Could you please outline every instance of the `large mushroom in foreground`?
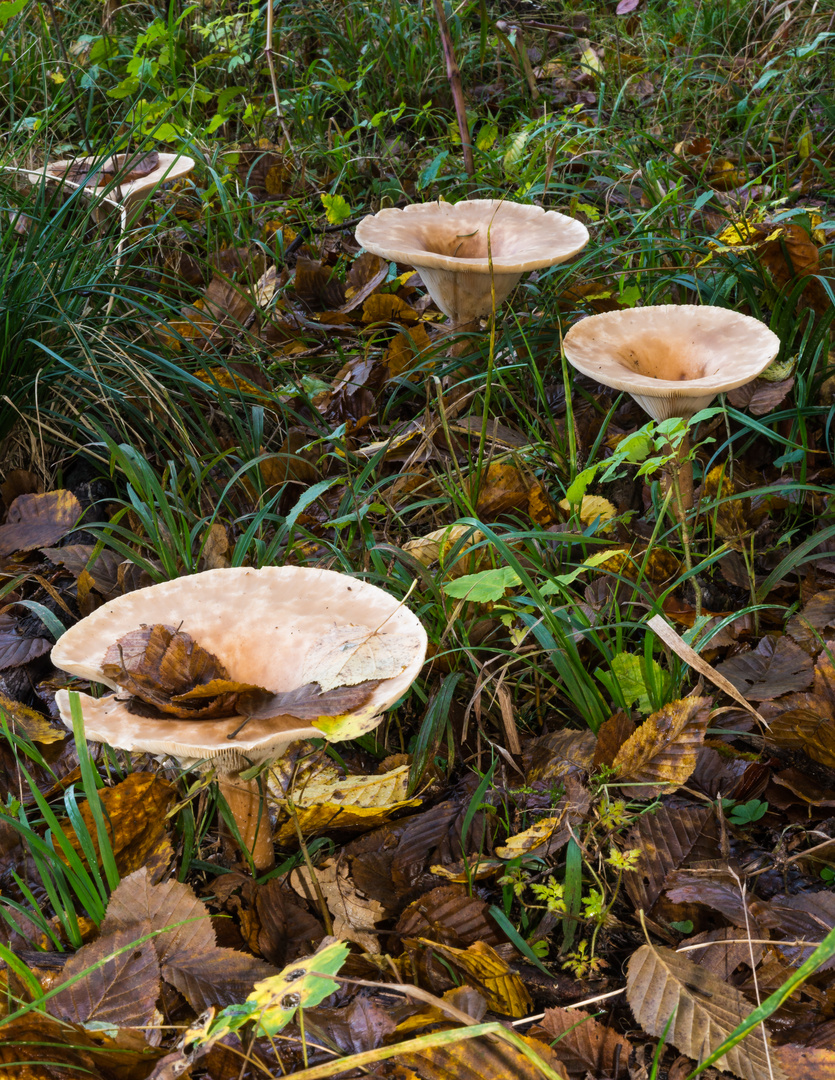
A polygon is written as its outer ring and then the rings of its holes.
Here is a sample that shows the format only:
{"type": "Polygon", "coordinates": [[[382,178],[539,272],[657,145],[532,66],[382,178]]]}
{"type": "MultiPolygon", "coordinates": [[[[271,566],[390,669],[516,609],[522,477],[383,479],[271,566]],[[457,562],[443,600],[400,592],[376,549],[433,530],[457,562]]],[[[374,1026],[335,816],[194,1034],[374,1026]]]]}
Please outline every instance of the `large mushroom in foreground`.
{"type": "Polygon", "coordinates": [[[581,222],[554,211],[545,211],[539,206],[508,201],[475,199],[456,203],[434,202],[384,209],[362,220],[356,230],[356,238],[363,247],[385,259],[414,266],[436,304],[450,320],[450,330],[460,329],[493,312],[493,295],[498,308],[526,272],[562,263],[581,251],[589,241],[589,232],[581,222]]]}
{"type": "MultiPolygon", "coordinates": [[[[305,738],[349,739],[373,729],[383,713],[403,695],[421,670],[427,645],[426,633],[415,614],[381,588],[333,571],[288,567],[216,569],[141,589],[110,601],[67,631],[51,651],[54,665],[81,678],[106,685],[115,692],[99,698],[79,693],[87,739],[130,751],[170,756],[186,769],[198,765],[215,768],[221,791],[235,819],[243,843],[259,870],[270,866],[275,858],[269,821],[257,780],[242,778],[241,771],[278,759],[292,742],[305,738]],[[176,686],[187,653],[192,689],[176,686]],[[148,667],[154,667],[156,683],[142,696],[148,667]],[[134,642],[141,636],[148,645],[138,664],[134,642]]],[[[71,695],[64,689],[55,696],[63,721],[71,727],[71,695]]]]}
{"type": "MultiPolygon", "coordinates": [[[[751,382],[777,357],[781,340],[759,320],[719,307],[683,305],[656,305],[589,316],[572,326],[564,338],[565,356],[575,368],[598,383],[629,393],[655,421],[677,417],[687,421],[712,402],[715,396],[751,382]]],[[[679,452],[682,461],[679,473],[682,509],[692,508],[693,499],[692,463],[686,459],[691,449],[686,437],[679,452]]]]}

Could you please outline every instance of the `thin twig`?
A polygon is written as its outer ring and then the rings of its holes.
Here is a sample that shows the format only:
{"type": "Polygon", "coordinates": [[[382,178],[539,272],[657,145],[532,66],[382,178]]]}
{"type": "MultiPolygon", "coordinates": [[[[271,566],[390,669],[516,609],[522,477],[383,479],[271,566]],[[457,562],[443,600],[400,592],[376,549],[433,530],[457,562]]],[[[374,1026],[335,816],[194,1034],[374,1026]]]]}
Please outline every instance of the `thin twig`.
{"type": "Polygon", "coordinates": [[[288,150],[295,159],[295,152],[287,123],[282,110],[277,84],[277,80],[273,56],[273,27],[274,21],[273,8],[274,0],[268,0],[267,11],[266,40],[264,50],[264,54],[267,59],[277,118],[282,130],[288,150]]]}
{"type": "Polygon", "coordinates": [[[443,0],[433,0],[446,66],[448,79],[454,103],[462,145],[465,170],[469,177],[473,177],[475,170],[460,72],[455,59],[452,43],[444,10],[443,0]]]}

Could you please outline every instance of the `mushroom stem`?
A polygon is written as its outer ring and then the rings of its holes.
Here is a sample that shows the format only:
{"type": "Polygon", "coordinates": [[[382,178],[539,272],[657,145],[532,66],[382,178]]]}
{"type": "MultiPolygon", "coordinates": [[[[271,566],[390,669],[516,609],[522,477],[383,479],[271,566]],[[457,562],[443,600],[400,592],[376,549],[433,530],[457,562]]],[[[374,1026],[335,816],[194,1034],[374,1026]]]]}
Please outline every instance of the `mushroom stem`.
{"type": "Polygon", "coordinates": [[[243,780],[237,772],[218,776],[218,785],[237,826],[244,849],[251,853],[256,870],[263,871],[271,868],[276,861],[268,810],[263,797],[259,779],[243,780]]]}

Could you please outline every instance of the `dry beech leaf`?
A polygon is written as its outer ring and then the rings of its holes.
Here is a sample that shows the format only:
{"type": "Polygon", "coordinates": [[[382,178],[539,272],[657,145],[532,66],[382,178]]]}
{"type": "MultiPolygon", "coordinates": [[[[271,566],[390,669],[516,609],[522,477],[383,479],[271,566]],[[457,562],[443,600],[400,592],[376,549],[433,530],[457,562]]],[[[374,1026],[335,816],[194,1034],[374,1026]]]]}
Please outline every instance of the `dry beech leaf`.
{"type": "Polygon", "coordinates": [[[590,770],[596,742],[594,734],[589,730],[576,730],[564,729],[543,736],[533,741],[524,751],[523,760],[527,784],[537,783],[546,786],[561,787],[568,776],[580,777],[590,770]]]}
{"type": "Polygon", "coordinates": [[[190,886],[174,881],[154,886],[144,867],[122,881],[111,897],[101,929],[102,934],[124,929],[138,937],[143,935],[139,928],[150,924],[150,930],[163,930],[152,939],[164,980],[177,988],[198,1013],[212,1006],[226,1006],[244,1000],[255,982],[275,974],[275,969],[262,961],[232,949],[218,947],[208,911],[190,886]]]}
{"type": "Polygon", "coordinates": [[[334,828],[367,830],[379,826],[397,811],[421,805],[420,798],[407,799],[409,765],[405,765],[387,774],[367,776],[350,776],[325,783],[313,782],[306,784],[293,795],[296,823],[291,819],[280,826],[275,839],[282,845],[293,845],[297,840],[296,824],[306,836],[334,828]]]}
{"type": "MultiPolygon", "coordinates": [[[[667,1041],[694,1060],[702,1060],[719,1046],[738,1025],[751,1014],[753,1004],[743,994],[710,972],[670,949],[643,945],[630,957],[627,972],[627,999],[638,1023],[652,1036],[662,1037],[672,1016],[672,1022],[666,1034],[667,1041]]],[[[744,1080],[786,1080],[785,1074],[778,1064],[772,1048],[769,1060],[760,1026],[724,1056],[720,1065],[744,1080]]]]}
{"type": "Polygon", "coordinates": [[[389,380],[395,378],[410,370],[421,357],[425,353],[433,346],[424,324],[419,323],[406,332],[398,333],[392,340],[385,354],[385,360],[389,380]]]}
{"type": "Polygon", "coordinates": [[[787,710],[773,719],[769,733],[769,740],[778,746],[799,749],[810,758],[829,768],[835,768],[835,723],[824,711],[823,707],[807,709],[796,708],[787,710]]]}
{"type": "Polygon", "coordinates": [[[459,971],[485,998],[489,1009],[502,1015],[520,1018],[530,1012],[532,1005],[531,999],[521,978],[511,972],[507,964],[491,946],[481,941],[475,942],[466,949],[459,949],[418,938],[413,940],[432,949],[459,971]]]}
{"type": "Polygon", "coordinates": [[[757,701],[773,699],[787,693],[806,690],[813,682],[813,660],[790,638],[782,635],[775,643],[772,638],[764,637],[755,650],[739,654],[717,666],[716,670],[727,679],[747,698],[757,701]]]}
{"type": "Polygon", "coordinates": [[[672,791],[686,783],[696,766],[698,751],[702,745],[711,707],[711,699],[704,697],[689,697],[667,704],[648,718],[623,745],[616,756],[613,767],[620,780],[630,784],[629,793],[639,798],[651,798],[663,793],[672,791]]]}
{"type": "Polygon", "coordinates": [[[102,665],[102,673],[136,698],[169,716],[177,718],[208,719],[234,715],[239,692],[262,688],[230,682],[225,667],[215,656],[203,648],[189,635],[170,626],[158,624],[141,628],[125,635],[107,649],[102,665]],[[205,686],[211,686],[211,695],[208,702],[200,695],[205,686]],[[197,690],[195,707],[188,695],[197,690]]]}
{"type": "Polygon", "coordinates": [[[570,773],[565,780],[566,792],[555,808],[555,813],[539,821],[523,832],[509,837],[503,846],[495,849],[495,854],[504,860],[526,855],[543,859],[561,849],[576,832],[577,827],[586,819],[591,802],[590,792],[570,773]]]}
{"type": "Polygon", "coordinates": [[[601,766],[610,767],[623,743],[634,733],[636,724],[628,714],[619,710],[601,725],[597,733],[597,740],[592,761],[592,768],[597,768],[601,766]]]}
{"type": "Polygon", "coordinates": [[[25,665],[50,651],[52,643],[47,637],[27,637],[20,634],[18,621],[14,616],[3,612],[0,616],[0,671],[25,665]]]}
{"type": "Polygon", "coordinates": [[[817,655],[826,639],[835,636],[835,590],[826,590],[813,596],[800,612],[791,619],[786,626],[786,631],[797,644],[813,655],[817,655]]]}
{"type": "Polygon", "coordinates": [[[759,964],[764,952],[764,945],[747,942],[736,926],[732,926],[703,932],[687,938],[680,943],[679,952],[687,947],[698,944],[707,946],[686,952],[689,959],[708,970],[725,981],[730,981],[736,970],[742,964],[750,967],[753,958],[754,965],[759,964]]]}
{"type": "MultiPolygon", "coordinates": [[[[399,1055],[396,1060],[422,1080],[506,1080],[511,1077],[515,1080],[542,1080],[542,1071],[515,1047],[503,1042],[485,1039],[466,1039],[425,1051],[399,1055]]],[[[553,1071],[564,1078],[568,1075],[555,1051],[545,1043],[523,1036],[525,1043],[534,1050],[553,1071]]]]}
{"type": "Polygon", "coordinates": [[[11,1021],[4,1020],[0,1042],[0,1063],[3,1075],[11,1080],[55,1080],[59,1078],[88,1076],[101,1080],[142,1080],[166,1051],[149,1046],[142,1031],[119,1030],[115,1038],[102,1030],[88,1031],[82,1026],[59,1020],[43,1012],[32,1011],[11,1021]]]}
{"type": "MultiPolygon", "coordinates": [[[[316,868],[316,877],[333,920],[333,930],[335,937],[355,942],[368,952],[376,954],[381,952],[377,935],[371,932],[388,914],[380,903],[367,897],[358,890],[350,879],[348,866],[345,860],[329,859],[316,868]]],[[[309,869],[302,867],[290,873],[290,884],[297,893],[306,900],[313,910],[317,910],[318,900],[309,869]]]]}
{"type": "Polygon", "coordinates": [[[15,552],[23,552],[54,544],[73,529],[82,515],[82,508],[75,496],[68,490],[56,490],[42,494],[24,494],[17,497],[9,509],[6,521],[0,528],[0,558],[15,552]]]}
{"type": "Polygon", "coordinates": [[[641,850],[641,860],[638,869],[624,873],[624,884],[628,894],[638,908],[649,912],[662,892],[667,875],[682,864],[704,837],[706,829],[713,816],[711,808],[701,806],[669,807],[661,804],[654,814],[648,813],[641,815],[626,837],[625,848],[641,850]]]}
{"type": "Polygon", "coordinates": [[[96,941],[84,946],[68,960],[61,974],[62,982],[84,973],[80,979],[59,992],[48,1004],[49,1011],[57,1017],[79,1023],[94,1021],[108,1023],[118,1027],[150,1025],[160,991],[160,968],[154,948],[150,941],[135,945],[136,940],[151,932],[150,923],[146,922],[127,930],[119,930],[100,936],[96,941]]]}
{"type": "Polygon", "coordinates": [[[777,1048],[776,1052],[777,1058],[788,1074],[802,1080],[835,1080],[835,1049],[827,1049],[804,1046],[796,1044],[787,1044],[777,1048]]]}
{"type": "Polygon", "coordinates": [[[627,1076],[627,1065],[631,1048],[629,1041],[612,1029],[597,1020],[590,1014],[579,1009],[548,1008],[543,1018],[532,1030],[534,1037],[545,1039],[550,1043],[557,1039],[556,1047],[568,1075],[579,1080],[587,1075],[610,1077],[614,1080],[627,1076]]]}
{"type": "Polygon", "coordinates": [[[317,681],[324,693],[341,686],[352,686],[372,680],[390,679],[400,674],[412,661],[422,646],[419,637],[402,634],[388,634],[367,626],[348,624],[335,628],[315,642],[306,655],[302,675],[302,683],[317,681]]]}
{"type": "Polygon", "coordinates": [[[439,943],[459,946],[481,941],[493,946],[503,943],[506,939],[488,913],[489,905],[484,901],[470,894],[464,885],[453,884],[436,887],[415,901],[404,910],[394,931],[402,936],[428,938],[439,943]]]}
{"type": "Polygon", "coordinates": [[[309,1008],[305,1010],[305,1026],[315,1024],[317,1028],[324,1030],[342,1054],[355,1054],[375,1049],[383,1044],[384,1039],[393,1033],[397,1022],[386,1008],[364,995],[358,995],[348,1005],[337,1008],[309,1008]]]}
{"type": "MultiPolygon", "coordinates": [[[[99,794],[117,867],[122,877],[132,874],[141,868],[152,877],[161,877],[173,861],[174,851],[168,834],[170,826],[165,816],[175,800],[175,788],[163,778],[150,773],[130,773],[125,780],[110,788],[103,788],[99,794]]],[[[88,829],[95,849],[98,855],[98,842],[96,825],[87,801],[79,804],[79,811],[88,829]]],[[[84,861],[86,855],[68,818],[59,822],[69,842],[84,861]]]]}

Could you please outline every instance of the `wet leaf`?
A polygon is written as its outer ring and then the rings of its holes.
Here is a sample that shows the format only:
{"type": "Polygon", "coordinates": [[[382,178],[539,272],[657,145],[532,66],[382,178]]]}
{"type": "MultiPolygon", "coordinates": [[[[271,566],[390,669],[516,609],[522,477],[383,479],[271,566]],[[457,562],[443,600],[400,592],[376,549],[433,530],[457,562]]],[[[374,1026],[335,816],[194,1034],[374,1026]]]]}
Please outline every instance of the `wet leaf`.
{"type": "Polygon", "coordinates": [[[581,1009],[550,1008],[545,1010],[544,1018],[531,1030],[534,1037],[547,1039],[559,1054],[565,1068],[570,1077],[584,1078],[587,1074],[610,1077],[614,1080],[627,1076],[627,1065],[631,1048],[629,1041],[581,1009]]]}
{"type": "Polygon", "coordinates": [[[629,787],[629,793],[640,798],[647,798],[675,790],[686,782],[696,766],[698,749],[702,746],[712,699],[701,697],[689,697],[666,705],[648,718],[622,746],[612,765],[620,780],[641,786],[629,787]]]}
{"type": "Polygon", "coordinates": [[[635,732],[635,724],[631,717],[620,709],[601,725],[597,733],[597,740],[591,765],[593,769],[602,766],[610,768],[622,744],[635,732]]]}
{"type": "MultiPolygon", "coordinates": [[[[651,1036],[662,1037],[672,1016],[666,1040],[694,1060],[701,1060],[715,1050],[752,1011],[753,1004],[738,991],[708,971],[669,949],[643,945],[630,958],[627,971],[627,998],[637,1021],[651,1036]]],[[[770,1063],[765,1047],[761,1028],[757,1028],[722,1059],[722,1066],[744,1080],[785,1080],[785,1074],[776,1062],[772,1048],[770,1063]]]]}
{"type": "Polygon", "coordinates": [[[62,741],[68,737],[69,733],[67,729],[53,725],[43,714],[6,696],[0,692],[0,711],[10,724],[11,730],[28,738],[34,742],[48,744],[62,741]]]}
{"type": "Polygon", "coordinates": [[[160,968],[154,948],[150,941],[140,944],[132,944],[150,931],[150,923],[143,923],[129,930],[120,930],[100,936],[96,941],[84,946],[68,960],[62,971],[62,982],[86,971],[81,979],[63,990],[49,1001],[49,1011],[59,1018],[82,1023],[93,1021],[105,1022],[118,1027],[148,1025],[152,1020],[160,990],[160,968]],[[133,946],[112,956],[127,946],[133,946]]]}
{"type": "Polygon", "coordinates": [[[418,322],[418,313],[408,303],[393,294],[375,293],[368,297],[363,306],[362,322],[366,324],[379,323],[389,323],[395,321],[410,323],[418,322]]]}
{"type": "Polygon", "coordinates": [[[786,631],[789,636],[810,654],[817,655],[823,646],[825,640],[835,635],[835,590],[826,590],[815,594],[797,615],[790,619],[786,626],[786,631]]]}
{"type": "Polygon", "coordinates": [[[741,653],[718,665],[716,670],[728,680],[746,698],[757,701],[769,700],[793,691],[802,691],[809,687],[813,680],[813,660],[786,635],[775,640],[765,636],[754,651],[741,653]]]}
{"type": "Polygon", "coordinates": [[[41,494],[24,494],[17,497],[10,507],[5,524],[0,526],[0,558],[15,552],[25,552],[54,544],[73,529],[82,515],[82,508],[74,494],[65,490],[57,490],[41,494]]]}
{"type": "Polygon", "coordinates": [[[372,627],[348,624],[334,628],[313,644],[306,655],[301,677],[303,682],[316,681],[325,693],[338,687],[353,686],[373,680],[384,680],[398,676],[415,658],[423,645],[420,638],[403,634],[387,634],[384,629],[378,632],[372,627]]]}
{"type": "Polygon", "coordinates": [[[789,1075],[804,1080],[835,1080],[835,1049],[827,1049],[804,1046],[796,1044],[787,1044],[777,1048],[776,1053],[778,1061],[789,1075]]]}

